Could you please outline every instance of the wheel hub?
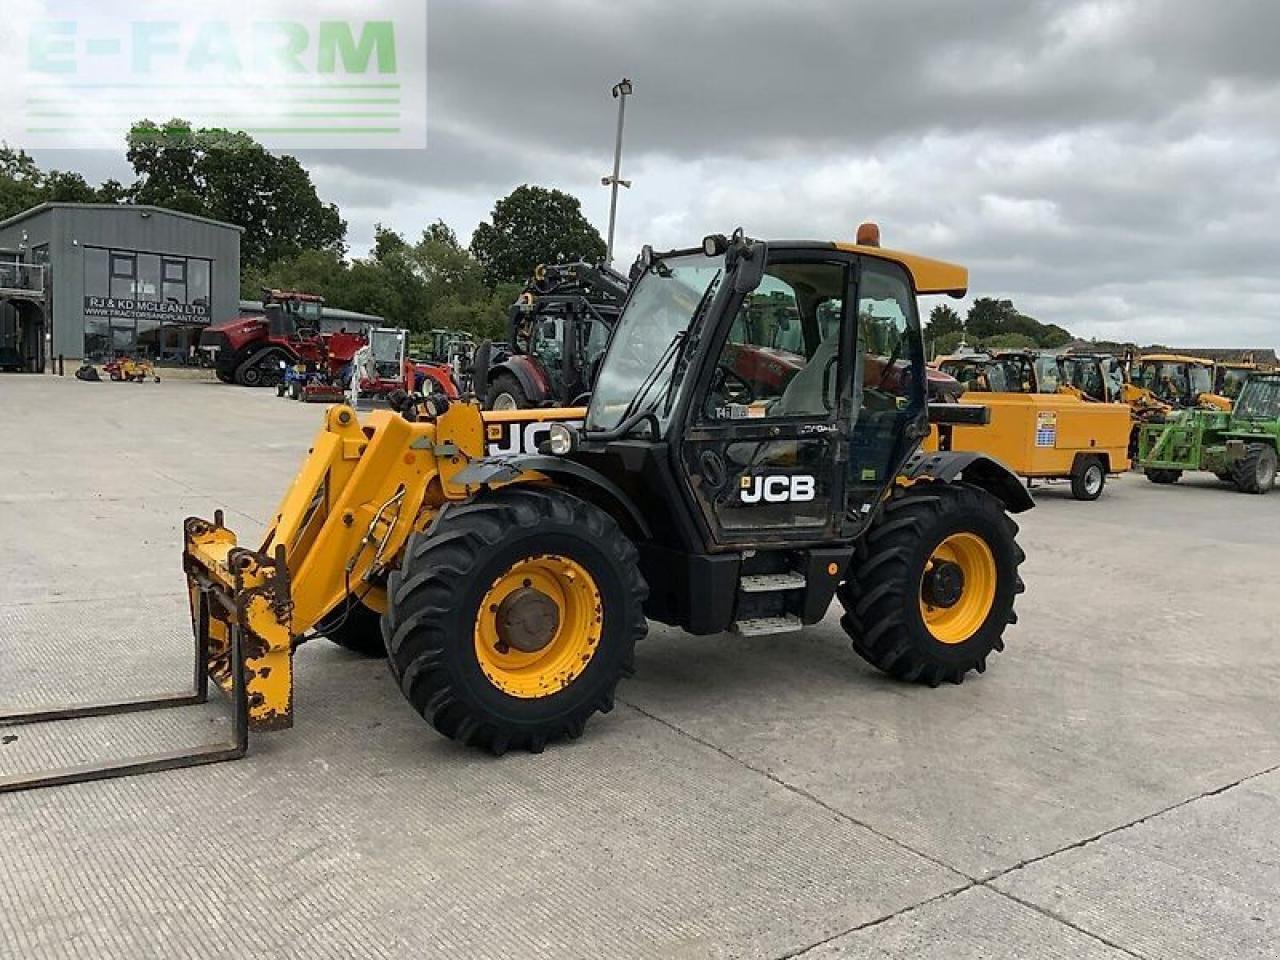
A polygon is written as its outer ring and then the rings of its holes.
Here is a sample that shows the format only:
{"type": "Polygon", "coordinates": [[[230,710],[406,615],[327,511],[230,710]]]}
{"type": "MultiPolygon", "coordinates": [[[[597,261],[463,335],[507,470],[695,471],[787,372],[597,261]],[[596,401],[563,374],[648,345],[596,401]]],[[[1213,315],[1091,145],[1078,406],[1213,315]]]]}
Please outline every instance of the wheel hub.
{"type": "Polygon", "coordinates": [[[547,647],[555,637],[560,625],[559,609],[553,599],[546,594],[529,586],[522,586],[503,599],[496,613],[496,631],[501,644],[525,653],[535,653],[547,647]]]}
{"type": "Polygon", "coordinates": [[[949,609],[958,602],[963,594],[965,578],[962,568],[957,564],[950,561],[934,561],[933,566],[926,572],[923,583],[923,599],[931,606],[941,609],[949,609]]]}

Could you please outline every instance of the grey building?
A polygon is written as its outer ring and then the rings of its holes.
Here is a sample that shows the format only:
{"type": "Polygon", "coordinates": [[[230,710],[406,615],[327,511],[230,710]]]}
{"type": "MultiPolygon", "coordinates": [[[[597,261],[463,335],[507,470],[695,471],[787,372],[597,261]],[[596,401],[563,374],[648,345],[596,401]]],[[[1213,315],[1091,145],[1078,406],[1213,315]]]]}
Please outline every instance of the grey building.
{"type": "Polygon", "coordinates": [[[239,315],[241,227],[152,206],[48,203],[0,222],[0,347],[19,352],[27,369],[48,369],[56,359],[101,361],[119,353],[144,356],[162,363],[190,363],[202,328],[239,315]]]}

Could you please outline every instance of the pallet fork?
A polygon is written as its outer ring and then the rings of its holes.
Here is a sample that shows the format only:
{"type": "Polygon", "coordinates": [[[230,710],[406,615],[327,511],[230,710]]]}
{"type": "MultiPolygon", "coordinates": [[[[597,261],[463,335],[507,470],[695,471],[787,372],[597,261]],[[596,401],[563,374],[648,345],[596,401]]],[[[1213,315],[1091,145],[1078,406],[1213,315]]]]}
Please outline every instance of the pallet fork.
{"type": "Polygon", "coordinates": [[[212,523],[193,518],[186,521],[186,566],[190,588],[194,642],[193,684],[190,690],[108,703],[37,708],[0,714],[0,728],[114,716],[193,706],[209,702],[211,685],[220,688],[230,702],[232,729],[229,740],[192,747],[56,769],[32,774],[0,775],[0,794],[115,778],[221,762],[241,758],[247,753],[250,727],[276,729],[291,724],[287,711],[264,722],[251,716],[251,703],[262,701],[261,694],[250,694],[250,678],[260,661],[252,657],[268,654],[261,642],[245,645],[245,610],[237,604],[238,589],[248,577],[271,582],[277,571],[274,561],[237,549],[218,511],[212,523]],[[223,576],[210,575],[207,565],[192,561],[195,548],[221,545],[223,556],[231,555],[233,573],[235,589],[228,590],[223,576]]]}

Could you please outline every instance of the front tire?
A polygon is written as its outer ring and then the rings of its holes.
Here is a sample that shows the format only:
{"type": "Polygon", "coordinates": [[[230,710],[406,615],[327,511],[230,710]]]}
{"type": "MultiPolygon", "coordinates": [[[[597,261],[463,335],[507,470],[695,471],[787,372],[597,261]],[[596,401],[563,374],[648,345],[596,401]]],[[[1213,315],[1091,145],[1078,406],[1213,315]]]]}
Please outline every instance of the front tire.
{"type": "Polygon", "coordinates": [[[507,489],[447,510],[430,533],[411,536],[402,567],[389,578],[390,607],[382,626],[392,672],[412,706],[444,736],[500,754],[513,747],[540,752],[548,741],[578,737],[592,714],[612,710],[617,682],[630,672],[635,642],[647,631],[642,607],[647,593],[634,546],[609,515],[589,503],[557,490],[507,489]]]}
{"type": "Polygon", "coordinates": [[[1253,494],[1266,494],[1274,487],[1278,467],[1276,449],[1263,444],[1250,444],[1246,446],[1244,455],[1232,465],[1232,476],[1239,489],[1243,492],[1253,494]]]}
{"type": "Polygon", "coordinates": [[[505,410],[528,409],[534,406],[516,377],[507,373],[499,373],[494,379],[488,391],[486,407],[492,410],[505,410]]]}
{"type": "Polygon", "coordinates": [[[1003,633],[1007,625],[1017,622],[1013,603],[1024,587],[1017,568],[1025,556],[1016,541],[1017,526],[994,497],[968,484],[922,484],[895,493],[860,543],[848,578],[837,591],[846,613],[841,622],[859,655],[890,676],[935,687],[944,681],[960,684],[969,670],[984,671],[988,656],[1004,649],[1003,633]]]}
{"type": "Polygon", "coordinates": [[[1169,485],[1177,483],[1182,475],[1182,471],[1174,469],[1165,469],[1149,467],[1144,471],[1147,478],[1151,483],[1159,485],[1169,485]]]}

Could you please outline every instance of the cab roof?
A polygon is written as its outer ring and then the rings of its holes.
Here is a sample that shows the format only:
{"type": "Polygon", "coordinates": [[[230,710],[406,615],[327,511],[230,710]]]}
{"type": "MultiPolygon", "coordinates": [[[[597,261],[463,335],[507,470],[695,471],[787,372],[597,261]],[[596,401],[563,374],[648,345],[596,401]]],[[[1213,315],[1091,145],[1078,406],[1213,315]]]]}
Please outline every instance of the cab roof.
{"type": "Polygon", "coordinates": [[[1214,366],[1214,361],[1206,358],[1187,355],[1153,353],[1141,355],[1138,362],[1146,361],[1184,363],[1210,366],[1214,366]]]}
{"type": "Polygon", "coordinates": [[[957,298],[965,297],[968,290],[968,269],[962,266],[906,252],[862,244],[837,241],[832,244],[835,249],[897,263],[906,269],[911,276],[917,293],[923,295],[947,295],[957,298]]]}

